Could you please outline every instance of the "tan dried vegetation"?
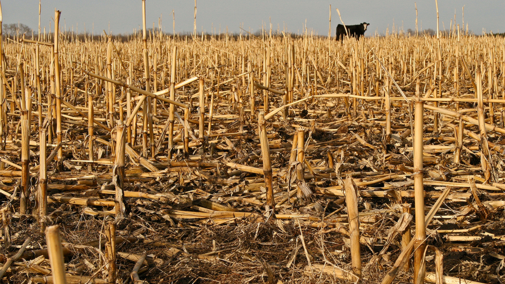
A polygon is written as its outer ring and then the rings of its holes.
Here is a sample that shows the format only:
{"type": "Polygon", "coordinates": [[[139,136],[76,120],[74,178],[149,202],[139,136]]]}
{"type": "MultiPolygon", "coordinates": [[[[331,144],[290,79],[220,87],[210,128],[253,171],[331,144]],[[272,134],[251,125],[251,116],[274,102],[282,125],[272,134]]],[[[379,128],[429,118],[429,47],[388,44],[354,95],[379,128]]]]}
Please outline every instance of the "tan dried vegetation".
{"type": "Polygon", "coordinates": [[[52,40],[3,39],[1,45],[0,123],[2,243],[3,280],[18,284],[29,279],[34,283],[124,283],[129,282],[222,283],[331,283],[335,281],[373,283],[415,279],[436,283],[460,283],[458,278],[489,283],[502,283],[505,231],[503,223],[504,158],[505,50],[503,37],[471,36],[453,32],[440,38],[393,35],[337,42],[330,38],[270,34],[173,37],[145,33],[122,43],[104,35],[101,40],[78,40],[67,34],[52,40]]]}

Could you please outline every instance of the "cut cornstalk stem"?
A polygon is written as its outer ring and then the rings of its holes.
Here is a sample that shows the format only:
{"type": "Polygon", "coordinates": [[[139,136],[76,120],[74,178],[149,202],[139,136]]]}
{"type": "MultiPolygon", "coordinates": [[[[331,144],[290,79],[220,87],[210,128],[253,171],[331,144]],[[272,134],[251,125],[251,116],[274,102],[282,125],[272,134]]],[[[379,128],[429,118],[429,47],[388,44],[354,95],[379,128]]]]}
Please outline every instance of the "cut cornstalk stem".
{"type": "MultiPolygon", "coordinates": [[[[424,279],[425,269],[425,265],[423,264],[424,258],[424,253],[426,233],[424,205],[423,167],[423,101],[416,101],[415,106],[414,137],[413,136],[414,144],[414,180],[415,202],[415,228],[416,226],[415,243],[416,247],[414,261],[414,279],[424,279]]],[[[418,99],[420,94],[417,91],[418,99]]]]}
{"type": "Polygon", "coordinates": [[[188,109],[184,109],[184,125],[183,140],[184,146],[183,144],[184,153],[187,159],[188,157],[189,159],[189,122],[188,124],[189,116],[189,111],[188,109]]]}
{"type": "Polygon", "coordinates": [[[462,119],[460,117],[459,121],[458,126],[459,127],[455,128],[456,138],[456,147],[455,149],[453,162],[456,164],[459,164],[460,162],[461,156],[461,152],[463,145],[463,134],[464,124],[462,119]]]}
{"type": "Polygon", "coordinates": [[[22,165],[22,189],[20,201],[20,213],[24,214],[28,211],[29,189],[30,170],[29,168],[29,155],[30,133],[30,125],[28,116],[28,112],[26,109],[22,111],[21,125],[22,137],[21,161],[22,165]]]}
{"type": "Polygon", "coordinates": [[[387,77],[386,80],[387,91],[385,93],[385,104],[384,102],[386,117],[386,142],[389,143],[391,136],[391,110],[390,91],[389,77],[387,77]]]}
{"type": "Polygon", "coordinates": [[[200,77],[199,84],[199,138],[201,141],[202,144],[203,142],[204,137],[205,109],[204,90],[204,79],[200,77]]]}
{"type": "MultiPolygon", "coordinates": [[[[174,130],[175,116],[174,111],[175,113],[175,108],[172,103],[169,108],[169,127],[168,131],[169,135],[168,148],[168,160],[172,159],[174,144],[174,130]]],[[[172,50],[171,67],[170,94],[170,99],[175,101],[175,81],[177,54],[177,46],[174,46],[172,50]]]]}
{"type": "MultiPolygon", "coordinates": [[[[93,146],[94,134],[94,115],[93,100],[93,96],[91,92],[87,92],[88,104],[88,159],[92,161],[93,161],[94,157],[94,150],[93,146]]],[[[88,166],[88,172],[92,172],[92,166],[90,163],[88,166]]],[[[88,88],[89,80],[86,79],[86,91],[88,88]]]]}
{"type": "MultiPolygon", "coordinates": [[[[58,43],[59,35],[59,22],[61,13],[59,10],[55,10],[54,27],[55,27],[54,34],[53,59],[54,65],[54,76],[55,91],[56,103],[56,126],[57,144],[62,143],[62,126],[61,105],[62,101],[61,94],[61,80],[60,76],[61,72],[60,70],[59,55],[59,47],[58,43]]],[[[57,166],[60,171],[63,170],[63,150],[60,148],[57,155],[57,166]]]]}
{"type": "Polygon", "coordinates": [[[41,128],[39,136],[40,140],[39,144],[40,148],[39,158],[40,156],[39,179],[39,190],[38,194],[39,212],[39,219],[40,229],[42,233],[45,231],[46,224],[47,206],[47,180],[46,155],[47,157],[46,148],[46,128],[41,128]]]}
{"type": "MultiPolygon", "coordinates": [[[[255,104],[256,100],[255,92],[254,87],[254,72],[250,72],[249,76],[249,86],[250,104],[250,108],[251,118],[253,119],[255,118],[256,106],[255,104]]],[[[251,69],[251,63],[249,63],[248,66],[248,70],[250,71],[251,69]]]]}
{"type": "Polygon", "coordinates": [[[49,257],[53,278],[54,276],[54,283],[63,284],[67,284],[65,273],[65,265],[63,255],[63,251],[59,229],[59,226],[55,225],[57,226],[52,226],[47,228],[46,233],[46,240],[48,248],[49,257]]]}
{"type": "Polygon", "coordinates": [[[265,179],[265,183],[267,188],[266,201],[266,212],[268,216],[274,216],[275,212],[275,202],[273,194],[273,177],[270,156],[270,152],[268,140],[266,130],[266,122],[263,117],[263,112],[260,112],[258,121],[261,149],[263,161],[263,170],[265,179]]]}
{"type": "Polygon", "coordinates": [[[114,223],[115,222],[109,222],[108,226],[106,227],[105,232],[107,238],[107,242],[105,246],[105,250],[108,262],[108,277],[109,283],[116,283],[116,277],[117,273],[116,266],[116,227],[114,223]]]}
{"type": "Polygon", "coordinates": [[[116,192],[115,200],[117,204],[117,218],[123,218],[126,211],[124,201],[124,188],[126,159],[125,158],[125,150],[126,146],[125,141],[125,127],[120,120],[119,124],[116,128],[116,145],[114,173],[114,180],[116,192]]]}
{"type": "Polygon", "coordinates": [[[346,180],[344,182],[346,203],[348,212],[349,228],[350,237],[351,253],[352,270],[355,275],[361,278],[361,268],[360,241],[359,222],[358,199],[358,193],[353,181],[351,177],[347,176],[346,180]]]}
{"type": "Polygon", "coordinates": [[[296,161],[297,157],[298,141],[298,134],[296,131],[295,134],[293,136],[292,146],[290,156],[289,165],[296,161]]]}
{"type": "MultiPolygon", "coordinates": [[[[407,250],[408,246],[412,239],[412,237],[410,227],[410,223],[405,229],[402,235],[401,246],[402,244],[402,250],[407,250]]],[[[411,205],[409,204],[402,204],[402,207],[403,213],[410,214],[411,212],[411,205]]],[[[410,270],[410,263],[408,260],[403,267],[403,268],[405,272],[409,272],[410,270]]],[[[410,255],[410,252],[407,252],[408,255],[410,255]]]]}

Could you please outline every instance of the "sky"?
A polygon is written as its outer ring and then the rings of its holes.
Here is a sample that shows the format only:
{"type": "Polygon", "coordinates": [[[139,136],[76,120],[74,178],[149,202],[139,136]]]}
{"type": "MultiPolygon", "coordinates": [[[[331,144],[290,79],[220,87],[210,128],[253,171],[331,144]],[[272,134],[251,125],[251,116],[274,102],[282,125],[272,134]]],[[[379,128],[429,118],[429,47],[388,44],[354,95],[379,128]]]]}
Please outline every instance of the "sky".
{"type": "MultiPolygon", "coordinates": [[[[243,29],[254,33],[264,26],[268,31],[271,21],[273,30],[283,30],[293,33],[302,33],[305,26],[316,34],[328,36],[329,22],[329,8],[331,4],[332,26],[332,36],[335,36],[335,28],[340,22],[336,9],[339,8],[342,19],[346,25],[358,24],[364,22],[371,23],[366,35],[385,34],[387,30],[392,31],[393,26],[397,29],[415,29],[416,12],[415,7],[416,1],[406,0],[368,0],[336,1],[314,0],[197,0],[197,32],[216,33],[223,32],[238,33],[243,29]]],[[[60,27],[61,31],[75,31],[99,34],[103,30],[117,34],[127,34],[142,28],[142,0],[42,0],[41,27],[48,32],[53,29],[54,9],[61,10],[60,27]]],[[[439,9],[440,29],[448,29],[456,13],[456,24],[463,25],[462,9],[464,6],[464,22],[473,33],[480,34],[484,32],[505,32],[505,22],[503,16],[505,9],[505,0],[438,0],[439,9]]],[[[173,30],[172,10],[175,14],[175,33],[189,33],[193,31],[194,0],[146,0],[146,20],[148,28],[157,27],[161,18],[162,30],[171,34],[173,30]]],[[[19,23],[27,25],[36,32],[38,25],[38,0],[1,0],[4,24],[19,23]]],[[[436,7],[435,0],[417,1],[419,29],[436,29],[436,7]]]]}

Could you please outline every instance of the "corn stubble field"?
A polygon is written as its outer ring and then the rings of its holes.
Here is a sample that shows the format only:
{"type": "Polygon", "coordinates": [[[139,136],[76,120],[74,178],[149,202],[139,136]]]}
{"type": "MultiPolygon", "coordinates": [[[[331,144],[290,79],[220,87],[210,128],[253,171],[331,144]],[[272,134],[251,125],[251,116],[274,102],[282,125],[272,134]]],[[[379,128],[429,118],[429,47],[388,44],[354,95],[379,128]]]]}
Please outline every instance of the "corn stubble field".
{"type": "Polygon", "coordinates": [[[104,36],[99,40],[62,34],[57,39],[47,36],[37,40],[3,39],[0,122],[1,152],[1,278],[4,283],[59,283],[65,277],[67,283],[350,283],[401,283],[424,277],[426,282],[453,283],[502,283],[505,254],[504,191],[505,48],[503,38],[465,35],[461,32],[438,37],[408,37],[396,34],[339,42],[325,37],[280,35],[202,36],[173,37],[161,34],[136,35],[123,42],[104,36]]]}

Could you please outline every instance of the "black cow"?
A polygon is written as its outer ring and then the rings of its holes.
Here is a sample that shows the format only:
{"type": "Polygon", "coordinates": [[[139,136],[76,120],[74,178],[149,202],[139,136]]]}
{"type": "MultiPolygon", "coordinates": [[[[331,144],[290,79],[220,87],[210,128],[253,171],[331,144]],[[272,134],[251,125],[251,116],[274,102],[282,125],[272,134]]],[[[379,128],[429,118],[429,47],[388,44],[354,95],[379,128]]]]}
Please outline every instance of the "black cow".
{"type": "Polygon", "coordinates": [[[355,37],[359,40],[360,36],[364,36],[364,34],[370,24],[365,22],[362,23],[358,25],[347,25],[344,27],[343,25],[339,24],[336,29],[336,39],[342,41],[343,39],[346,35],[346,28],[348,33],[349,37],[355,37]]]}

